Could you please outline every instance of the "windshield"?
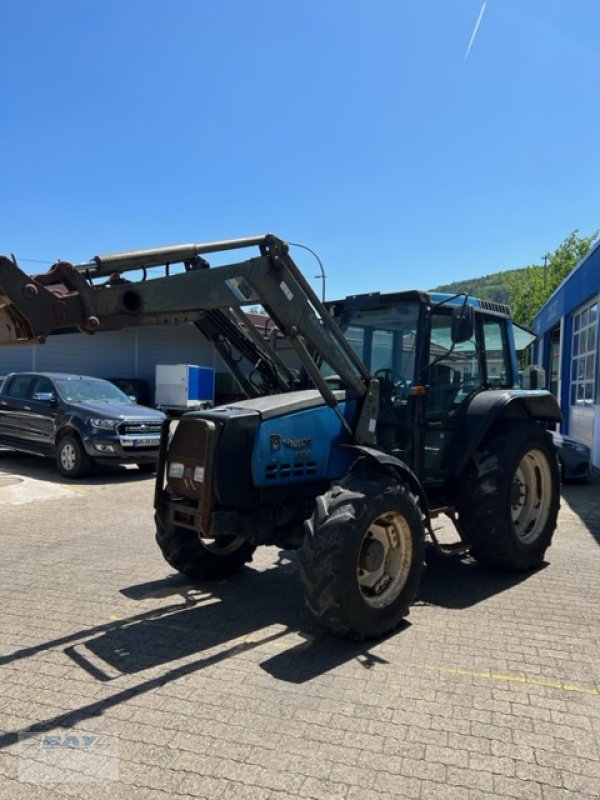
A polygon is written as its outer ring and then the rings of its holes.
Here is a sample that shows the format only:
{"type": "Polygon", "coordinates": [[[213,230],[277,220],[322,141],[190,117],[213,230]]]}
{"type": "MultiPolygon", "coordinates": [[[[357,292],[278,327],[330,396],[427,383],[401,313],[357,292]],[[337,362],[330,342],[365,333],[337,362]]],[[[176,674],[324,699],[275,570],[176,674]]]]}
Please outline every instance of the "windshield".
{"type": "Polygon", "coordinates": [[[113,384],[105,380],[93,378],[83,377],[79,378],[58,378],[54,380],[56,387],[62,399],[68,402],[113,403],[132,405],[133,401],[113,384]]]}
{"type": "MultiPolygon", "coordinates": [[[[401,382],[406,386],[414,381],[415,365],[415,352],[419,314],[419,303],[407,302],[384,308],[344,310],[337,320],[352,347],[374,376],[387,378],[395,383],[401,382]]],[[[325,375],[331,374],[331,370],[324,370],[325,375]]]]}

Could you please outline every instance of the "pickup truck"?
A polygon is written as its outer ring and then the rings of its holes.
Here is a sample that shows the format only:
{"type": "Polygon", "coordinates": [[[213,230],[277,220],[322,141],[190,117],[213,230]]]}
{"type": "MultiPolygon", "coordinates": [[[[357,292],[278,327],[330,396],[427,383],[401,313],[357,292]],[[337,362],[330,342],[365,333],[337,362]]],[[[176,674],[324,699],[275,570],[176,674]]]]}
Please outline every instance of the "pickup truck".
{"type": "Polygon", "coordinates": [[[93,377],[61,373],[39,372],[23,372],[7,375],[0,388],[0,445],[24,452],[55,458],[58,470],[64,477],[72,479],[82,477],[88,473],[93,463],[118,464],[133,463],[146,472],[154,471],[158,458],[161,428],[166,416],[158,410],[139,405],[109,381],[93,377]]]}

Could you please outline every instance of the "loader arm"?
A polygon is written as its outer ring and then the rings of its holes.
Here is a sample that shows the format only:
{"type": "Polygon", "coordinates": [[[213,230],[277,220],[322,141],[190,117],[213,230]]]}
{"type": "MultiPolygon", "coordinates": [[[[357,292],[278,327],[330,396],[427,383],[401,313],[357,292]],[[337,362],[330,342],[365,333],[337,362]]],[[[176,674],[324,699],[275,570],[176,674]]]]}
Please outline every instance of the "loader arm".
{"type": "Polygon", "coordinates": [[[349,393],[364,400],[354,439],[364,444],[373,443],[378,407],[378,385],[289,255],[287,244],[272,235],[127,252],[98,256],[83,265],[59,261],[48,272],[33,276],[26,275],[13,260],[0,256],[0,345],[43,343],[47,336],[76,328],[87,334],[139,326],[190,322],[206,336],[249,396],[290,391],[295,387],[295,377],[272,346],[255,329],[242,310],[245,305],[262,305],[296,352],[311,382],[343,420],[334,394],[320,372],[318,362],[325,362],[337,374],[349,393]],[[223,266],[210,267],[203,255],[257,246],[258,256],[223,266]],[[251,364],[253,379],[249,379],[240,366],[240,357],[251,364]],[[146,270],[164,266],[165,275],[158,277],[149,276],[146,270]],[[172,275],[168,270],[172,264],[183,264],[186,270],[172,275]],[[142,279],[131,281],[123,274],[142,270],[142,279]]]}

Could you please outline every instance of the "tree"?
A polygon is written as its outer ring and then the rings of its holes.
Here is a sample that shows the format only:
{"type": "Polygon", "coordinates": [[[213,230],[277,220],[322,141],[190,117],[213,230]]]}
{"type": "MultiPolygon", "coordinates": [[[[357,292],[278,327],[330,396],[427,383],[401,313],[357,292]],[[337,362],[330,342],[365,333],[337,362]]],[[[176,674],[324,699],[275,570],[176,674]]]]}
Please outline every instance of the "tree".
{"type": "Polygon", "coordinates": [[[546,255],[544,266],[532,265],[516,272],[507,273],[506,277],[509,290],[512,316],[517,323],[526,327],[531,327],[535,316],[553,292],[587,253],[600,234],[600,228],[587,237],[580,237],[576,228],[553,252],[546,255]]]}

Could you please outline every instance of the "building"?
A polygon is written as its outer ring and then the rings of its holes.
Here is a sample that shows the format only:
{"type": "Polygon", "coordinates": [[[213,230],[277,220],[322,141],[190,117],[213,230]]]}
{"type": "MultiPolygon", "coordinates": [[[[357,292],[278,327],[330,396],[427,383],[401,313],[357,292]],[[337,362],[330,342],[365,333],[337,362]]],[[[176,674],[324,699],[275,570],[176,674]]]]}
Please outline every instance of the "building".
{"type": "MultiPolygon", "coordinates": [[[[209,343],[193,324],[179,324],[130,328],[120,331],[108,331],[94,334],[72,333],[49,336],[44,344],[0,347],[0,377],[15,371],[56,371],[108,378],[135,378],[147,380],[153,397],[155,386],[155,368],[157,364],[192,364],[214,368],[216,372],[216,401],[225,401],[240,393],[239,386],[209,343]]],[[[262,315],[251,313],[247,315],[261,334],[267,336],[274,326],[272,320],[262,315]]]]}
{"type": "Polygon", "coordinates": [[[561,430],[586,444],[592,449],[592,462],[595,468],[600,468],[600,366],[599,351],[600,261],[600,242],[593,247],[549,298],[534,320],[533,328],[538,338],[537,343],[536,362],[545,369],[549,388],[559,401],[565,420],[561,430]]]}

